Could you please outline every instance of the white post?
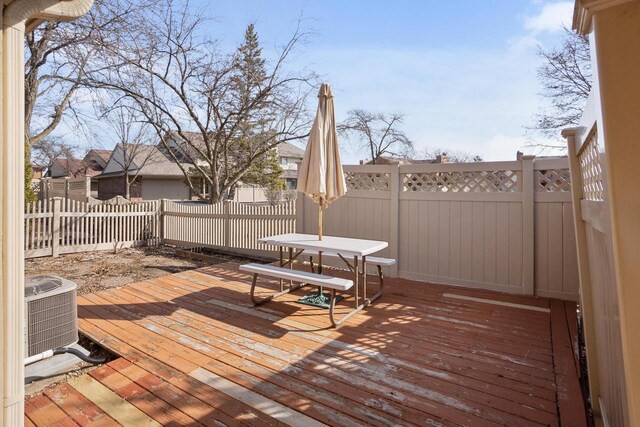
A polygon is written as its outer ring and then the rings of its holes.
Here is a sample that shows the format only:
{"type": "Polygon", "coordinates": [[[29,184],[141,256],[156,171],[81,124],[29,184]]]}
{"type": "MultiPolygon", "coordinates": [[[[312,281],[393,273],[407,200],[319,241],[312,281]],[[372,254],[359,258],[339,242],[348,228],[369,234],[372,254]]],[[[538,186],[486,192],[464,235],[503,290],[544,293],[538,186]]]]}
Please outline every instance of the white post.
{"type": "Polygon", "coordinates": [[[223,200],[224,226],[224,246],[227,251],[230,247],[230,237],[231,232],[230,225],[230,212],[229,214],[230,207],[229,203],[232,203],[228,200],[223,200]]]}
{"type": "Polygon", "coordinates": [[[160,241],[159,244],[164,244],[165,236],[166,235],[165,230],[165,215],[167,199],[163,199],[160,201],[159,212],[159,222],[160,220],[159,228],[159,233],[160,235],[158,236],[160,241]]]}
{"type": "Polygon", "coordinates": [[[3,351],[3,404],[4,426],[22,426],[24,413],[24,227],[24,70],[22,65],[24,61],[24,22],[21,26],[3,27],[2,48],[3,101],[2,158],[2,258],[3,351]]]}
{"type": "Polygon", "coordinates": [[[396,259],[396,263],[391,267],[390,276],[393,277],[397,277],[399,268],[398,264],[402,261],[399,258],[399,206],[400,184],[400,165],[393,167],[393,170],[390,174],[390,239],[389,246],[391,258],[396,259]]]}
{"type": "Polygon", "coordinates": [[[91,177],[87,176],[85,178],[85,200],[83,201],[87,202],[90,200],[91,194],[91,177]]]}
{"type": "Polygon", "coordinates": [[[533,163],[535,156],[521,156],[522,168],[523,222],[523,263],[522,267],[523,271],[522,293],[528,295],[534,295],[535,291],[535,280],[534,276],[535,268],[535,250],[534,243],[535,239],[534,226],[534,193],[535,189],[534,184],[534,170],[533,163]]]}
{"type": "Polygon", "coordinates": [[[305,208],[305,194],[298,192],[296,198],[296,233],[304,233],[305,227],[305,216],[304,212],[305,208]]]}
{"type": "Polygon", "coordinates": [[[60,218],[61,204],[63,199],[60,197],[54,197],[53,200],[52,232],[52,257],[59,257],[60,235],[61,222],[60,218]]]}
{"type": "MultiPolygon", "coordinates": [[[[585,224],[583,218],[581,201],[583,197],[583,184],[576,146],[576,129],[564,129],[561,135],[567,139],[571,181],[571,188],[573,208],[574,225],[576,240],[578,270],[580,286],[579,294],[584,333],[585,345],[587,356],[587,364],[589,375],[589,388],[590,396],[599,396],[600,389],[596,350],[596,345],[591,279],[588,256],[585,224]]],[[[594,412],[598,417],[601,412],[599,399],[591,399],[591,404],[594,412]]]]}

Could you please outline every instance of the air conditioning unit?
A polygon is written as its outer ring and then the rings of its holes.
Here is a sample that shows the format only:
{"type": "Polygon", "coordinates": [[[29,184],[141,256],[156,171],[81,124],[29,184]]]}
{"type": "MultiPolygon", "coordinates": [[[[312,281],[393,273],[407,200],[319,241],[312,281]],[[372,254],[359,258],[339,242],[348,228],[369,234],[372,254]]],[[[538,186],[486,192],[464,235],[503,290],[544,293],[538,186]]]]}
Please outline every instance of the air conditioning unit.
{"type": "Polygon", "coordinates": [[[35,276],[25,278],[25,353],[26,357],[41,353],[47,350],[70,346],[78,342],[76,291],[77,287],[76,283],[57,276],[35,276]]]}

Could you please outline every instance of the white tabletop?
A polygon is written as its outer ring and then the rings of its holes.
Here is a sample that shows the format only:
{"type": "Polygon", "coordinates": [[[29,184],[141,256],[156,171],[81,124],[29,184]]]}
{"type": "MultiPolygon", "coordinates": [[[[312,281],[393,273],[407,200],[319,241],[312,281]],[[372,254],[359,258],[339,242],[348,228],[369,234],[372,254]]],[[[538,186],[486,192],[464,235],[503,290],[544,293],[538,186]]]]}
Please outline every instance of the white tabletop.
{"type": "Polygon", "coordinates": [[[263,243],[300,249],[306,249],[327,252],[335,252],[343,255],[358,256],[366,256],[379,251],[387,247],[388,243],[383,241],[367,240],[362,239],[328,236],[323,236],[322,240],[318,240],[318,235],[312,234],[307,234],[291,233],[266,237],[259,239],[263,243]]]}

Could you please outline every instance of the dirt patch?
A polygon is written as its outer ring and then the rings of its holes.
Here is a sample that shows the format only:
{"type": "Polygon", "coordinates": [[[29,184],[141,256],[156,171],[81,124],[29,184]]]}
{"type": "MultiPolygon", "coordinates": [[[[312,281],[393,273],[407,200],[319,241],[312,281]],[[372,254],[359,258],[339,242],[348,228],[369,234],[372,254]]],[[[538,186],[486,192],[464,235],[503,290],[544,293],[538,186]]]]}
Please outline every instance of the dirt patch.
{"type": "Polygon", "coordinates": [[[111,250],[63,255],[57,258],[48,257],[27,259],[25,263],[25,272],[26,276],[51,274],[63,277],[77,282],[79,295],[128,284],[219,263],[234,261],[239,262],[246,261],[237,257],[220,254],[214,258],[206,261],[194,259],[186,259],[175,255],[176,248],[168,246],[120,249],[116,254],[111,250]]]}

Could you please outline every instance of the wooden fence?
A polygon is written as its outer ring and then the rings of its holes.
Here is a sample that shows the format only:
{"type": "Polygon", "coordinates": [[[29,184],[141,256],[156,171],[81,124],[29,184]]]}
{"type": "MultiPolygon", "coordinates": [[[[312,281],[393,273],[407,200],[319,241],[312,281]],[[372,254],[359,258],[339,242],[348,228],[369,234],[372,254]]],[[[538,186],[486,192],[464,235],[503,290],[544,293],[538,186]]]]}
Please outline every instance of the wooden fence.
{"type": "MultiPolygon", "coordinates": [[[[329,206],[324,215],[324,234],[388,241],[390,246],[380,255],[396,258],[399,263],[388,271],[389,275],[418,280],[462,285],[487,289],[576,300],[578,296],[578,282],[568,162],[566,158],[540,159],[524,156],[521,161],[456,164],[436,164],[376,166],[371,165],[345,166],[345,173],[349,190],[346,195],[329,206]]],[[[304,197],[298,197],[297,228],[299,232],[317,233],[317,206],[304,197]]]]}

